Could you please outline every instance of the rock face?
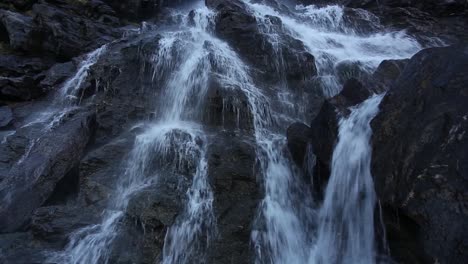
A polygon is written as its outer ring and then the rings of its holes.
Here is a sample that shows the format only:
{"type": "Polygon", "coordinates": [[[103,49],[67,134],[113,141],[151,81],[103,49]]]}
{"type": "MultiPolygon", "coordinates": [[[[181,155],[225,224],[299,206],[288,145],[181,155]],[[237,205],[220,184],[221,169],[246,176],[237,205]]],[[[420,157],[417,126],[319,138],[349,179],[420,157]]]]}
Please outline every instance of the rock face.
{"type": "Polygon", "coordinates": [[[3,202],[0,212],[1,219],[0,224],[0,232],[12,232],[25,224],[35,210],[43,204],[52,193],[57,183],[69,172],[75,167],[80,159],[94,129],[94,116],[91,114],[83,114],[72,118],[57,130],[41,138],[35,142],[31,142],[23,156],[17,163],[12,165],[8,175],[2,175],[2,180],[0,184],[0,196],[3,202]],[[65,143],[57,145],[53,143],[58,141],[65,143]]]}
{"type": "Polygon", "coordinates": [[[424,50],[412,58],[400,77],[383,100],[380,113],[372,125],[374,130],[373,145],[374,151],[372,167],[377,192],[389,216],[386,221],[391,246],[399,261],[406,263],[426,263],[427,259],[444,263],[463,263],[467,261],[468,234],[464,227],[468,214],[467,208],[468,186],[468,166],[462,161],[468,157],[466,152],[468,141],[466,136],[468,107],[465,102],[468,98],[467,83],[468,79],[465,73],[468,69],[468,49],[464,47],[449,47],[424,50]],[[415,248],[415,245],[422,245],[422,248],[415,248]],[[398,224],[398,218],[403,220],[398,224]]]}
{"type": "Polygon", "coordinates": [[[209,147],[210,151],[209,156],[210,179],[214,190],[215,202],[214,200],[215,215],[217,220],[218,238],[214,243],[213,248],[209,257],[211,263],[251,263],[252,256],[252,252],[250,248],[251,221],[255,217],[257,205],[261,197],[255,171],[256,156],[254,144],[252,136],[229,134],[231,133],[222,132],[216,135],[209,147]]]}

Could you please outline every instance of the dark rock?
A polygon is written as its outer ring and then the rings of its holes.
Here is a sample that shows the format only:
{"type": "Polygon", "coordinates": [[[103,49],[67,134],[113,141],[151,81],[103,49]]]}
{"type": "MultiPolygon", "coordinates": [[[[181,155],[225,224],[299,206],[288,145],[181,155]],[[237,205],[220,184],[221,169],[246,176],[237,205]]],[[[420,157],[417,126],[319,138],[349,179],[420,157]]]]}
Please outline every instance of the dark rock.
{"type": "Polygon", "coordinates": [[[99,218],[99,212],[93,211],[83,207],[63,206],[51,206],[49,207],[41,207],[35,211],[32,217],[30,228],[36,239],[50,242],[59,246],[66,244],[69,235],[78,229],[95,223],[99,218]]]}
{"type": "Polygon", "coordinates": [[[62,83],[73,75],[76,70],[76,69],[75,65],[71,62],[66,62],[68,63],[60,63],[53,66],[46,72],[40,78],[42,79],[39,85],[41,90],[44,91],[50,90],[57,85],[61,83],[62,83]]]}
{"type": "Polygon", "coordinates": [[[203,118],[202,119],[204,123],[210,126],[221,127],[224,129],[234,129],[253,130],[253,116],[249,106],[250,104],[246,95],[240,89],[227,89],[221,85],[214,75],[210,82],[206,98],[206,104],[204,108],[203,118]]]}
{"type": "Polygon", "coordinates": [[[29,57],[13,55],[0,55],[0,76],[5,77],[20,77],[24,75],[34,75],[39,73],[47,69],[54,64],[52,59],[42,58],[29,57]]]}
{"type": "Polygon", "coordinates": [[[21,233],[0,234],[0,243],[2,246],[0,253],[0,262],[5,264],[16,263],[43,263],[44,260],[43,251],[47,249],[44,244],[39,241],[34,239],[34,237],[31,232],[25,232],[21,233]]]}
{"type": "Polygon", "coordinates": [[[6,36],[2,36],[2,40],[9,43],[10,48],[26,51],[28,50],[30,46],[32,41],[30,37],[33,26],[33,20],[31,17],[10,11],[0,9],[0,29],[4,29],[9,34],[6,36]]]}
{"type": "Polygon", "coordinates": [[[6,106],[2,106],[4,107],[0,107],[0,129],[8,126],[11,125],[14,119],[13,118],[13,114],[10,108],[6,106]]]}
{"type": "Polygon", "coordinates": [[[78,197],[79,203],[85,206],[105,207],[108,203],[108,200],[111,196],[116,183],[120,176],[124,173],[126,164],[125,159],[131,151],[133,144],[133,136],[124,134],[103,145],[90,150],[88,152],[81,160],[79,165],[80,181],[80,191],[78,197]]]}
{"type": "Polygon", "coordinates": [[[114,241],[109,259],[113,263],[126,263],[130,262],[147,263],[154,263],[154,260],[161,257],[164,240],[167,229],[175,222],[176,218],[181,212],[184,207],[185,196],[190,184],[188,180],[182,176],[174,174],[161,175],[160,181],[156,184],[145,189],[138,193],[130,199],[125,219],[118,234],[114,241]],[[128,248],[135,248],[136,246],[139,250],[129,251],[128,248]]]}
{"type": "Polygon", "coordinates": [[[371,96],[371,90],[365,86],[359,81],[357,79],[351,78],[346,81],[341,92],[329,101],[334,105],[343,112],[345,112],[347,108],[358,104],[364,101],[371,96]]]}
{"type": "Polygon", "coordinates": [[[228,132],[220,132],[211,139],[208,148],[208,172],[215,197],[214,206],[215,215],[217,222],[218,234],[210,249],[209,259],[209,263],[249,263],[252,256],[252,252],[249,245],[250,244],[251,224],[256,212],[256,208],[261,197],[256,177],[255,168],[256,157],[254,140],[249,136],[238,135],[228,132]]]}
{"type": "Polygon", "coordinates": [[[287,132],[287,137],[288,147],[292,157],[296,164],[301,167],[303,166],[304,158],[306,155],[307,147],[310,141],[312,132],[310,127],[302,123],[295,123],[288,127],[287,132]]]}
{"type": "Polygon", "coordinates": [[[384,86],[383,90],[388,90],[392,85],[398,78],[403,71],[409,60],[384,60],[378,67],[375,71],[372,76],[379,84],[384,86]]]}
{"type": "Polygon", "coordinates": [[[338,123],[340,118],[349,114],[349,108],[363,102],[371,95],[371,91],[358,80],[351,78],[345,84],[341,92],[336,96],[325,101],[310,126],[304,124],[298,123],[291,125],[288,129],[288,148],[296,164],[302,169],[305,176],[312,176],[311,183],[313,181],[314,195],[320,199],[328,181],[330,174],[332,156],[338,135],[338,123]],[[303,163],[308,159],[315,160],[315,165],[312,172],[308,171],[311,165],[309,162],[303,163]],[[310,156],[315,154],[315,158],[310,156]]]}
{"type": "Polygon", "coordinates": [[[13,78],[0,77],[0,88],[1,86],[0,94],[4,100],[18,100],[25,101],[33,99],[43,95],[43,92],[37,89],[36,83],[37,85],[37,80],[30,76],[25,76],[21,77],[11,77],[13,78]]]}
{"type": "Polygon", "coordinates": [[[370,74],[370,68],[365,69],[367,68],[366,67],[363,62],[358,61],[354,61],[346,60],[347,61],[342,61],[336,64],[334,68],[335,74],[337,77],[340,83],[343,84],[348,80],[352,78],[360,80],[363,80],[367,78],[370,74]]]}
{"type": "Polygon", "coordinates": [[[93,94],[95,90],[98,91],[94,100],[97,114],[97,129],[96,140],[105,142],[120,135],[126,130],[130,129],[136,122],[154,117],[156,109],[156,103],[161,93],[161,83],[153,81],[154,67],[154,62],[152,58],[157,51],[160,36],[156,34],[146,34],[130,41],[124,41],[118,42],[110,46],[107,52],[94,67],[92,76],[95,80],[86,89],[85,93],[93,94]]]}
{"type": "Polygon", "coordinates": [[[302,42],[281,31],[281,20],[276,17],[266,17],[271,23],[277,27],[282,40],[276,48],[271,43],[261,26],[257,24],[256,18],[249,12],[245,4],[238,0],[232,1],[210,0],[205,0],[207,6],[217,11],[216,24],[216,34],[238,50],[243,58],[256,68],[256,75],[260,76],[264,82],[275,83],[285,81],[292,87],[296,87],[316,74],[315,58],[307,51],[302,42]],[[275,63],[271,63],[272,58],[276,60],[275,63]],[[281,61],[287,61],[284,65],[281,61]]]}
{"type": "Polygon", "coordinates": [[[133,21],[140,21],[153,18],[162,12],[164,12],[164,9],[168,7],[175,7],[181,5],[194,3],[190,0],[122,0],[102,0],[108,4],[118,13],[119,17],[133,21]]]}
{"type": "Polygon", "coordinates": [[[32,52],[43,53],[45,52],[54,55],[61,60],[68,60],[85,52],[93,50],[111,41],[116,38],[120,37],[119,31],[107,24],[92,20],[87,17],[79,14],[80,6],[76,6],[60,0],[60,5],[53,5],[47,2],[43,2],[33,6],[34,20],[35,25],[31,36],[34,41],[34,45],[30,48],[32,52]],[[56,21],[62,21],[57,24],[56,21]]]}
{"type": "Polygon", "coordinates": [[[468,127],[467,89],[468,51],[467,47],[453,47],[425,49],[412,58],[381,104],[381,111],[372,124],[374,132],[372,168],[377,194],[390,216],[384,219],[388,228],[391,252],[397,261],[405,263],[425,263],[429,262],[452,263],[463,263],[468,261],[468,236],[465,225],[468,214],[467,206],[468,202],[468,167],[466,163],[468,142],[466,135],[468,127]],[[405,243],[408,247],[402,248],[399,243],[405,243]],[[405,219],[401,223],[398,219],[405,219]]]}
{"type": "Polygon", "coordinates": [[[34,210],[41,206],[49,197],[53,193],[55,186],[78,162],[92,134],[94,127],[94,115],[87,113],[82,114],[78,114],[65,123],[56,130],[45,135],[31,147],[31,150],[26,152],[23,160],[13,165],[8,174],[0,184],[0,197],[4,202],[0,208],[0,232],[11,232],[20,228],[29,220],[34,210]]]}

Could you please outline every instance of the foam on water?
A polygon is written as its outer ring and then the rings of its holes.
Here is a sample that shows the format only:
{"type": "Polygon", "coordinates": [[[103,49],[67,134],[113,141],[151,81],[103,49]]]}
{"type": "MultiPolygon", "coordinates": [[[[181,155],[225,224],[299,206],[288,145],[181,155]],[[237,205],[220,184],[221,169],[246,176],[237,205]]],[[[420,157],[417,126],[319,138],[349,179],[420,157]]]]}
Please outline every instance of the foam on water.
{"type": "Polygon", "coordinates": [[[333,153],[331,175],[325,193],[325,198],[320,213],[320,222],[317,243],[314,247],[310,263],[330,263],[371,264],[375,263],[376,255],[374,241],[374,209],[376,201],[373,180],[370,169],[372,149],[369,142],[372,134],[370,123],[378,112],[378,107],[384,95],[375,95],[357,107],[353,109],[349,117],[340,120],[338,142],[333,153]]]}

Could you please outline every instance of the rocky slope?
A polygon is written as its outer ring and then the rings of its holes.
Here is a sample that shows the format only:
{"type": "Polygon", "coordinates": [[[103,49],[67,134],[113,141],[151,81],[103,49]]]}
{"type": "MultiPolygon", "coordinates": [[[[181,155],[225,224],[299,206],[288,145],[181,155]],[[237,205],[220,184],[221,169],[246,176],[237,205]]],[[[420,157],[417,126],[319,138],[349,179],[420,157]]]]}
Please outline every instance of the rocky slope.
{"type": "MultiPolygon", "coordinates": [[[[163,76],[155,82],[159,35],[158,30],[175,26],[179,18],[170,15],[173,9],[191,7],[192,1],[103,0],[75,1],[70,0],[8,1],[0,2],[0,175],[0,263],[45,263],[48,252],[64,249],[76,230],[97,223],[113,194],[113,190],[137,137],[144,128],[138,125],[159,115],[155,104],[162,97],[163,76]],[[77,71],[88,53],[106,44],[106,51],[91,68],[72,101],[80,103],[67,112],[47,134],[32,118],[55,102],[56,94],[77,71]]],[[[249,66],[254,83],[262,88],[262,93],[272,98],[273,109],[280,109],[276,86],[280,82],[288,87],[288,95],[301,102],[300,113],[314,120],[309,124],[294,123],[287,130],[289,154],[303,172],[304,182],[317,200],[321,200],[330,172],[330,161],[337,135],[338,117],[347,115],[349,107],[359,104],[374,92],[388,91],[381,106],[381,112],[373,123],[373,172],[377,193],[383,209],[383,216],[392,258],[400,263],[467,263],[468,236],[463,228],[467,218],[467,202],[466,133],[467,61],[466,1],[431,1],[423,3],[411,1],[342,1],[346,6],[345,22],[363,31],[406,29],[423,43],[442,44],[433,38],[435,34],[444,42],[459,46],[423,50],[409,60],[386,60],[372,74],[346,65],[337,68],[342,92],[329,100],[315,83],[318,74],[317,58],[300,39],[291,36],[278,16],[265,16],[266,30],[243,0],[205,0],[206,6],[215,12],[213,35],[229,44],[249,66]],[[359,16],[355,8],[363,8],[374,12],[382,23],[378,25],[359,16]],[[315,156],[317,161],[312,172],[308,166],[315,156]],[[271,32],[282,41],[271,43],[271,32]]],[[[207,130],[209,179],[215,198],[213,205],[218,231],[207,258],[209,263],[252,263],[255,254],[251,244],[252,228],[261,230],[264,226],[252,226],[265,190],[259,178],[259,163],[256,151],[255,122],[247,96],[232,89],[225,89],[214,64],[200,120],[207,130]]],[[[190,175],[191,163],[187,161],[186,166],[160,180],[162,184],[149,186],[131,199],[110,253],[110,263],[153,263],[161,258],[166,231],[182,213],[187,198],[185,193],[192,180],[190,175]]],[[[254,1],[266,3],[285,13],[292,7],[276,1],[254,1]]],[[[323,1],[301,0],[305,4],[323,4],[323,1]]],[[[376,211],[376,222],[381,221],[376,211]]],[[[384,237],[381,230],[377,239],[384,237]]]]}

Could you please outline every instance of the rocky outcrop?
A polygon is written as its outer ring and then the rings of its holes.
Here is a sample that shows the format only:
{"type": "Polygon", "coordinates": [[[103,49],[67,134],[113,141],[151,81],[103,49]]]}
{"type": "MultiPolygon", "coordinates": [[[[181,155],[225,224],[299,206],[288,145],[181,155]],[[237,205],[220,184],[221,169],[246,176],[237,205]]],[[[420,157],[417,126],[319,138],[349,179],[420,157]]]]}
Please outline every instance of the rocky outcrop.
{"type": "MultiPolygon", "coordinates": [[[[236,48],[245,59],[252,65],[257,68],[256,74],[260,76],[264,82],[275,84],[283,80],[288,82],[292,87],[296,87],[312,77],[316,74],[315,59],[306,49],[301,41],[293,38],[287,34],[281,34],[282,41],[277,43],[269,39],[267,33],[258,22],[255,16],[248,11],[249,10],[244,2],[238,0],[232,1],[206,0],[207,6],[217,11],[216,22],[216,32],[219,37],[227,41],[231,46],[236,48]],[[272,58],[275,63],[271,63],[272,58]],[[288,62],[283,64],[282,61],[288,62]]],[[[277,28],[278,32],[281,32],[282,22],[278,17],[268,16],[263,19],[268,20],[268,23],[277,28]]]]}
{"type": "Polygon", "coordinates": [[[33,5],[31,11],[27,14],[23,14],[8,10],[0,10],[0,30],[2,27],[7,34],[3,36],[4,42],[8,43],[10,48],[24,54],[43,56],[49,54],[62,61],[67,60],[94,49],[116,38],[120,37],[123,34],[116,28],[120,23],[112,9],[101,2],[101,8],[94,6],[100,1],[94,1],[83,3],[77,1],[73,2],[62,0],[44,1],[33,5]]]}
{"type": "MultiPolygon", "coordinates": [[[[56,130],[48,133],[36,140],[32,140],[26,143],[25,150],[21,157],[15,164],[11,164],[11,167],[7,175],[1,175],[0,190],[0,197],[3,202],[0,211],[0,232],[12,232],[23,226],[28,221],[35,210],[46,202],[53,192],[58,182],[77,165],[90,138],[94,128],[94,115],[87,113],[83,113],[72,117],[62,126],[56,130]],[[61,144],[54,144],[57,142],[64,142],[61,144]]],[[[13,145],[14,138],[9,138],[6,146],[2,144],[2,149],[9,148],[13,145]]]]}
{"type": "Polygon", "coordinates": [[[380,113],[372,124],[374,130],[372,171],[375,179],[376,190],[388,214],[386,221],[391,248],[396,260],[406,263],[426,263],[427,261],[445,263],[462,263],[468,261],[467,249],[468,243],[466,230],[464,226],[468,217],[467,205],[468,189],[468,168],[463,161],[468,157],[466,151],[468,144],[466,134],[468,127],[467,117],[468,111],[466,103],[468,96],[466,71],[468,71],[468,48],[462,47],[435,48],[422,51],[411,59],[400,77],[383,100],[380,113]]]}
{"type": "Polygon", "coordinates": [[[218,232],[209,256],[210,263],[251,263],[252,255],[250,248],[250,236],[252,228],[252,221],[256,213],[256,209],[261,196],[256,176],[256,171],[255,166],[256,160],[256,156],[254,139],[249,135],[241,135],[230,132],[219,132],[210,142],[208,157],[209,175],[215,197],[214,206],[218,232]]]}

